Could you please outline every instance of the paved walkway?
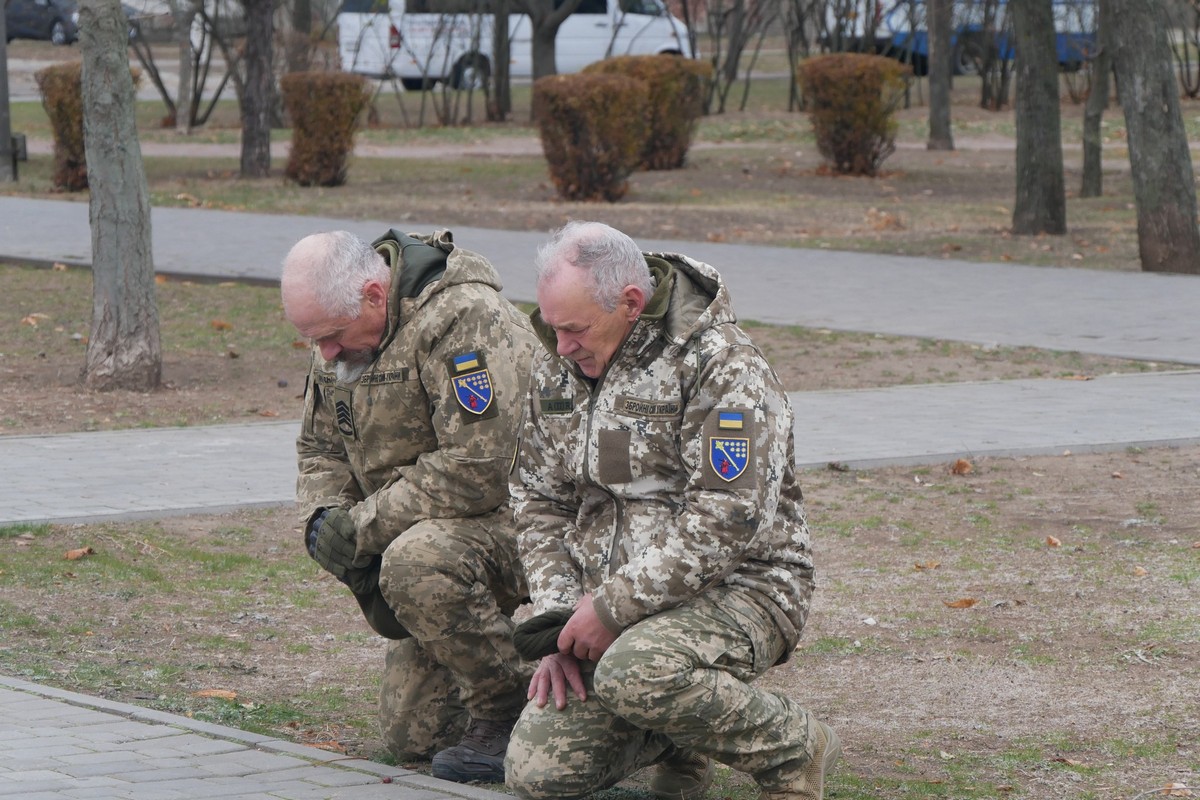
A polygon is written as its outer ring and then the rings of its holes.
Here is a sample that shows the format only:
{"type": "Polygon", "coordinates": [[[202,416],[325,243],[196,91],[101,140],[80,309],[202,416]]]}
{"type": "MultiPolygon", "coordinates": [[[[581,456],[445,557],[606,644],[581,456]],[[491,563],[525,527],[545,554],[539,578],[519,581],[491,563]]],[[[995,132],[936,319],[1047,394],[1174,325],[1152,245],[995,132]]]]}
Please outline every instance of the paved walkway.
{"type": "MultiPolygon", "coordinates": [[[[642,240],[642,247],[685,252],[720,268],[742,317],[766,322],[975,342],[983,345],[1030,346],[1200,366],[1200,277],[1042,268],[740,245],[642,240]]],[[[0,795],[24,798],[369,798],[496,797],[486,792],[215,726],[0,678],[0,795]]],[[[1126,447],[1200,443],[1200,368],[1176,372],[1102,377],[1092,381],[1032,380],[795,393],[797,461],[806,466],[944,463],[957,457],[1091,451],[1126,447]]],[[[294,483],[294,420],[250,425],[43,436],[0,436],[0,523],[113,519],[290,502],[294,483]]],[[[274,282],[283,256],[294,241],[313,231],[344,228],[373,239],[390,223],[183,209],[153,210],[154,257],[158,271],[183,276],[274,282]]],[[[89,265],[92,251],[86,203],[0,197],[0,260],[89,265]]],[[[458,228],[455,240],[492,258],[513,300],[533,299],[532,254],[545,234],[458,228]]],[[[429,231],[436,225],[406,220],[404,230],[429,231]]]]}

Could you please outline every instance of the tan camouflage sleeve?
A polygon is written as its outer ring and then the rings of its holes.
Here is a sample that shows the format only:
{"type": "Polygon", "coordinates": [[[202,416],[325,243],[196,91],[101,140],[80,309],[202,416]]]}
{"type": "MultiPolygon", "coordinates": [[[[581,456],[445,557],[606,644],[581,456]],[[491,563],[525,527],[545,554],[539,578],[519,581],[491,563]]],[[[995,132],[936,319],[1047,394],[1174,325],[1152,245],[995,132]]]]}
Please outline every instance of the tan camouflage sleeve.
{"type": "Polygon", "coordinates": [[[348,507],[362,499],[352,474],[341,436],[333,421],[332,407],[322,401],[322,391],[317,387],[313,370],[317,361],[314,357],[310,366],[305,395],[301,431],[297,439],[298,472],[296,493],[297,499],[297,511],[301,525],[305,527],[315,511],[320,508],[337,507],[348,507]]]}
{"type": "Polygon", "coordinates": [[[531,332],[516,324],[511,309],[494,291],[463,287],[446,289],[421,314],[423,359],[419,358],[420,379],[428,400],[437,448],[418,457],[414,464],[397,468],[394,480],[351,509],[357,529],[359,555],[381,553],[397,535],[422,519],[473,516],[493,511],[508,499],[507,476],[515,454],[517,434],[534,341],[531,332]]]}
{"type": "Polygon", "coordinates": [[[569,543],[578,539],[573,482],[567,479],[570,473],[563,462],[574,449],[571,441],[555,441],[548,431],[547,424],[566,425],[565,421],[550,422],[540,412],[538,387],[548,376],[535,369],[522,428],[519,458],[510,482],[521,560],[525,568],[535,615],[554,610],[572,609],[584,592],[581,573],[569,549],[569,543]]]}
{"type": "Polygon", "coordinates": [[[768,535],[773,526],[789,455],[787,450],[793,419],[783,388],[757,348],[746,344],[727,347],[714,354],[701,373],[692,396],[686,401],[682,432],[682,469],[688,473],[682,512],[674,529],[655,539],[663,544],[636,553],[593,594],[598,614],[608,627],[620,630],[641,619],[678,605],[724,579],[761,545],[761,537],[768,535]]]}

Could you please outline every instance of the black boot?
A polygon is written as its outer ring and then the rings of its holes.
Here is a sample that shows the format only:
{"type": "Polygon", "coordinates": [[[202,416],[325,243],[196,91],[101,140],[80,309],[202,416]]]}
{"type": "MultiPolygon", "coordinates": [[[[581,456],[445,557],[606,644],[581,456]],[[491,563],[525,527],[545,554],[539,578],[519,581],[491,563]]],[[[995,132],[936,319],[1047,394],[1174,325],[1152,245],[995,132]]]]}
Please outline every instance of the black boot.
{"type": "Polygon", "coordinates": [[[432,757],[432,775],[437,778],[462,783],[478,782],[487,783],[503,783],[505,779],[503,763],[511,732],[516,720],[500,721],[476,719],[472,718],[459,744],[441,751],[432,757]]]}

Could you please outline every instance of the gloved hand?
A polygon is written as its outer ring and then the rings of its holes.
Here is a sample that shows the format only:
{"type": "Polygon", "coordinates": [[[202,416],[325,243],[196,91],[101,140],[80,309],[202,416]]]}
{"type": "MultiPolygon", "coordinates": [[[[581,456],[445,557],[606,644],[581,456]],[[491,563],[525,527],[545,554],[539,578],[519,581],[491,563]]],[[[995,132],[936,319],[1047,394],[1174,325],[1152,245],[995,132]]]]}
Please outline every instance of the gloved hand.
{"type": "Polygon", "coordinates": [[[340,508],[332,508],[321,512],[310,526],[310,531],[306,542],[311,556],[327,571],[340,581],[344,581],[349,571],[359,567],[355,564],[356,550],[356,529],[348,511],[340,508]]]}
{"type": "Polygon", "coordinates": [[[528,661],[535,661],[545,656],[560,652],[556,641],[566,623],[574,612],[567,610],[546,612],[533,617],[517,625],[513,633],[513,644],[521,658],[528,661]]]}

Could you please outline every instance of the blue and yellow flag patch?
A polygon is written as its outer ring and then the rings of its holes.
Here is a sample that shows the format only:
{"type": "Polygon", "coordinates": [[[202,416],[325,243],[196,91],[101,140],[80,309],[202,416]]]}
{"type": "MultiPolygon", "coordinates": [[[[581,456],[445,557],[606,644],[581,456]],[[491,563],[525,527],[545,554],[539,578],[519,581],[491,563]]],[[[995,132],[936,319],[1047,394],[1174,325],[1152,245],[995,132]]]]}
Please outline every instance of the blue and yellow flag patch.
{"type": "Polygon", "coordinates": [[[718,413],[718,427],[722,430],[742,430],[744,426],[744,416],[742,412],[732,411],[724,411],[718,413]]]}
{"type": "Polygon", "coordinates": [[[482,415],[491,407],[494,398],[493,389],[488,369],[482,366],[483,360],[475,351],[453,357],[452,362],[454,373],[452,377],[453,386],[457,400],[464,410],[475,415],[482,415]]]}

